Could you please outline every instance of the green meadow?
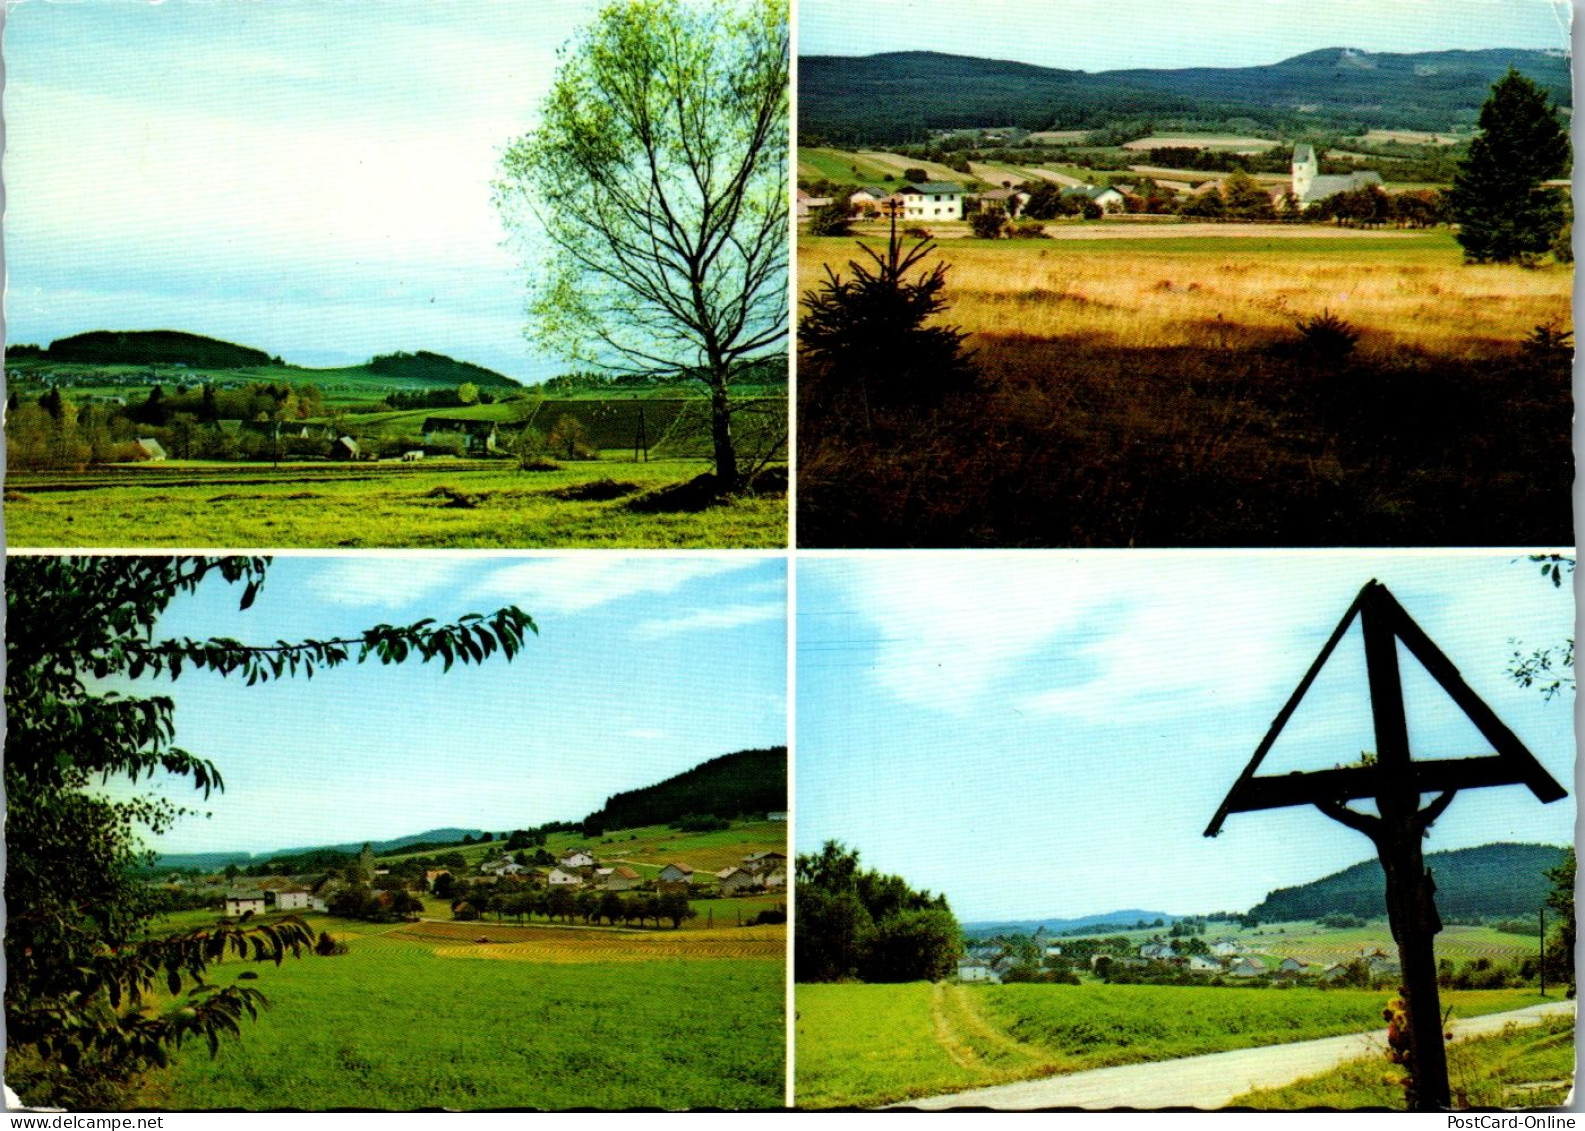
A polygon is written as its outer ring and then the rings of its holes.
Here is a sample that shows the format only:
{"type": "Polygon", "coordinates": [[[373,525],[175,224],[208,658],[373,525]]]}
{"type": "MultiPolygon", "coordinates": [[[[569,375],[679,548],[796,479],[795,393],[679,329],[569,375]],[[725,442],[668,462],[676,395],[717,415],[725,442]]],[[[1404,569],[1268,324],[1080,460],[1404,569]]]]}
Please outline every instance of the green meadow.
{"type": "MultiPolygon", "coordinates": [[[[1380,1026],[1385,994],[1381,991],[1108,985],[966,985],[913,983],[900,985],[798,985],[795,1094],[801,1107],[866,1107],[1067,1072],[1277,1044],[1369,1030],[1380,1026]]],[[[1515,1009],[1544,1000],[1529,990],[1447,991],[1442,1004],[1465,1016],[1515,1009]]]]}
{"type": "Polygon", "coordinates": [[[321,463],[270,465],[173,461],[79,474],[61,472],[13,473],[8,478],[4,511],[10,545],[55,547],[490,548],[592,547],[621,548],[772,547],[786,545],[786,498],[781,493],[746,494],[697,509],[632,504],[646,493],[688,482],[707,467],[696,459],[636,461],[614,458],[575,462],[544,471],[520,471],[506,461],[432,460],[419,464],[337,465],[321,463]]]}
{"type": "MultiPolygon", "coordinates": [[[[695,959],[661,956],[641,961],[518,960],[522,946],[491,961],[468,961],[435,953],[443,947],[406,926],[355,924],[314,916],[311,921],[347,943],[348,953],[335,957],[309,956],[262,969],[258,982],[272,1006],[211,1058],[201,1042],[182,1047],[170,1067],[149,1079],[145,1102],[170,1109],[422,1109],[695,1107],[772,1108],[784,1103],[783,962],[759,956],[695,959]]],[[[212,971],[217,981],[230,981],[243,965],[232,960],[212,971]]],[[[491,947],[463,944],[483,958],[491,947]]]]}

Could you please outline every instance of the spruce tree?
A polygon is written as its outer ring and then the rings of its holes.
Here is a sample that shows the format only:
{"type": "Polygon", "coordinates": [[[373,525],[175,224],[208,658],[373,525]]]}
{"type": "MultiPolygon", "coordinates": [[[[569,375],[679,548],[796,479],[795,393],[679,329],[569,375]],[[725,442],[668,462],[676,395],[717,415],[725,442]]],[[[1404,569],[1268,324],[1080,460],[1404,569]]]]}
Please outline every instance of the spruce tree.
{"type": "Polygon", "coordinates": [[[1513,68],[1495,84],[1479,116],[1480,137],[1475,138],[1454,179],[1451,197],[1453,217],[1460,227],[1457,238],[1470,262],[1509,262],[1529,259],[1548,251],[1565,220],[1564,207],[1560,193],[1542,188],[1543,182],[1563,175],[1569,166],[1569,140],[1548,94],[1513,68]]]}

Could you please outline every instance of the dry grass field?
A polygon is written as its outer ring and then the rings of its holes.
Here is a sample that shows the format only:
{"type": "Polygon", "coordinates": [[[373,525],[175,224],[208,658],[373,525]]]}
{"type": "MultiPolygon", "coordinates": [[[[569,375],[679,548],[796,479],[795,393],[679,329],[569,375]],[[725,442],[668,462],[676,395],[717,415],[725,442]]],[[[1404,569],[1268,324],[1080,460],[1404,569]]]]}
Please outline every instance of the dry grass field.
{"type": "Polygon", "coordinates": [[[420,923],[396,934],[430,942],[436,957],[503,960],[559,964],[655,961],[665,959],[708,960],[783,960],[786,953],[786,926],[728,927],[692,931],[603,929],[582,927],[562,931],[552,927],[518,927],[478,923],[464,924],[420,923]],[[443,937],[436,928],[468,928],[443,937]],[[467,941],[455,941],[460,934],[467,941]]]}
{"type": "Polygon", "coordinates": [[[974,332],[1012,328],[1033,337],[1084,337],[1097,344],[1136,348],[1172,346],[1243,348],[1291,336],[1296,319],[1331,309],[1362,331],[1358,350],[1365,358],[1411,349],[1450,358],[1483,358],[1509,351],[1538,324],[1568,325],[1573,275],[1565,270],[1527,270],[1507,264],[1472,267],[1400,252],[1390,235],[1371,247],[1381,252],[1361,256],[1357,240],[1335,251],[1274,243],[1254,247],[1258,233],[1210,255],[1183,248],[1179,237],[1172,250],[1120,249],[1099,254],[1088,248],[1006,249],[996,246],[956,246],[951,252],[952,322],[974,332]]]}
{"type": "MultiPolygon", "coordinates": [[[[935,321],[964,331],[981,375],[974,390],[933,404],[875,404],[813,365],[800,365],[799,541],[804,545],[1383,545],[1570,544],[1571,340],[1572,269],[1567,264],[1466,266],[1449,231],[1361,231],[1308,225],[1074,223],[1047,224],[1053,238],[1016,240],[944,239],[927,263],[945,263],[947,308],[935,321]]],[[[800,240],[799,293],[818,287],[827,266],[845,275],[860,253],[852,239],[800,240]]]]}

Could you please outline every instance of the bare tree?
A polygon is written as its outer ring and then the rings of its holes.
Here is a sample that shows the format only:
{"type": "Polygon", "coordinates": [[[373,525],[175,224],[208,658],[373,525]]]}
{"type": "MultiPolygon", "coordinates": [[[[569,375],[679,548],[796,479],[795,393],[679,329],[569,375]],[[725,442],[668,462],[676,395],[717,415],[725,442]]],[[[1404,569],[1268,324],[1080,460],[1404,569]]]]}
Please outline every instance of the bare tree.
{"type": "Polygon", "coordinates": [[[718,480],[729,489],[739,477],[731,426],[731,384],[747,361],[787,338],[789,42],[787,0],[616,0],[563,51],[553,89],[543,105],[540,126],[509,145],[494,196],[506,224],[524,243],[530,264],[531,337],[574,360],[633,370],[677,369],[702,381],[710,396],[712,444],[718,480]]]}

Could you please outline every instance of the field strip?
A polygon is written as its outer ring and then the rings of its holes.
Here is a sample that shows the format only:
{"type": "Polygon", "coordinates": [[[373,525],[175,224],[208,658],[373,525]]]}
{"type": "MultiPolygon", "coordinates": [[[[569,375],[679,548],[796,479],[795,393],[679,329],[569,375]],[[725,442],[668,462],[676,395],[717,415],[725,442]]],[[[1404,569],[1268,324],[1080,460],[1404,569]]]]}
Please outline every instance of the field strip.
{"type": "Polygon", "coordinates": [[[1027,1063],[1038,1062],[1044,1060],[1039,1051],[1012,1037],[983,1015],[977,1004],[977,995],[971,994],[963,986],[950,986],[947,991],[954,999],[965,1030],[982,1045],[1015,1060],[1027,1063]]]}
{"type": "Polygon", "coordinates": [[[973,1050],[962,1042],[948,1014],[947,995],[951,992],[946,983],[938,982],[932,985],[931,1012],[935,1039],[954,1063],[963,1068],[972,1068],[977,1058],[973,1050]]]}
{"type": "MultiPolygon", "coordinates": [[[[959,1107],[986,1107],[1007,1110],[1029,1110],[1045,1108],[1082,1108],[1086,1109],[1192,1107],[1212,1110],[1226,1105],[1235,1097],[1256,1088],[1275,1088],[1331,1070],[1347,1062],[1379,1054],[1385,1048],[1384,1028],[1366,1032],[1259,1048],[1234,1050],[1178,1059],[1104,1068],[914,1100],[890,1106],[937,1110],[959,1107]]],[[[1549,1017],[1576,1014],[1574,1001],[1557,1001],[1506,1012],[1453,1021],[1455,1037],[1472,1037],[1500,1033],[1510,1022],[1525,1028],[1549,1017]]]]}

